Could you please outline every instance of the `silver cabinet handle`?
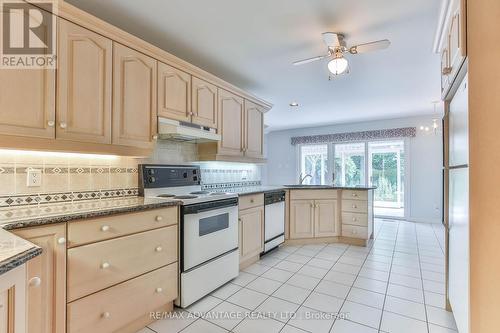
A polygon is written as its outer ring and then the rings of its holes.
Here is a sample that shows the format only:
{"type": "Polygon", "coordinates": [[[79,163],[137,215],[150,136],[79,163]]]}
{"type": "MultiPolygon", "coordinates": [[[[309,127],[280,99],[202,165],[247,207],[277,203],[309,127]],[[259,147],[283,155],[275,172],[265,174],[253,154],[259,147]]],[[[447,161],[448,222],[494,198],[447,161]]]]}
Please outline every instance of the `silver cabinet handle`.
{"type": "Polygon", "coordinates": [[[67,123],[63,122],[60,123],[60,128],[65,129],[67,128],[67,123]]]}
{"type": "Polygon", "coordinates": [[[157,246],[155,249],[156,252],[160,252],[164,249],[160,246],[157,246]]]}
{"type": "Polygon", "coordinates": [[[57,244],[64,244],[66,243],[66,239],[63,237],[59,238],[58,238],[57,242],[59,243],[57,244]]]}
{"type": "Polygon", "coordinates": [[[357,205],[353,204],[352,207],[353,208],[357,208],[357,205]]]}
{"type": "Polygon", "coordinates": [[[47,123],[47,126],[52,127],[56,126],[55,125],[55,121],[51,120],[50,119],[47,123]]]}
{"type": "Polygon", "coordinates": [[[110,267],[110,264],[108,262],[104,262],[100,265],[101,269],[106,269],[110,267]]]}
{"type": "Polygon", "coordinates": [[[32,278],[31,278],[28,283],[29,287],[37,287],[41,285],[41,278],[36,276],[32,278]]]}
{"type": "Polygon", "coordinates": [[[158,288],[157,287],[155,291],[157,292],[155,293],[160,293],[164,290],[160,287],[159,287],[158,288]]]}
{"type": "Polygon", "coordinates": [[[155,219],[157,222],[161,222],[163,219],[163,217],[161,216],[156,216],[155,219]]]}
{"type": "Polygon", "coordinates": [[[157,139],[158,141],[158,135],[156,134],[155,133],[152,137],[152,139],[156,141],[157,139]]]}
{"type": "Polygon", "coordinates": [[[352,197],[358,197],[358,194],[354,193],[352,193],[352,197]]]}
{"type": "Polygon", "coordinates": [[[356,219],[358,218],[354,217],[353,216],[352,221],[356,222],[358,220],[356,219]]]}
{"type": "Polygon", "coordinates": [[[102,318],[106,319],[110,317],[110,313],[108,312],[103,312],[101,316],[102,318]]]}
{"type": "Polygon", "coordinates": [[[100,230],[103,232],[109,231],[110,227],[108,225],[104,225],[102,226],[101,226],[100,230]]]}

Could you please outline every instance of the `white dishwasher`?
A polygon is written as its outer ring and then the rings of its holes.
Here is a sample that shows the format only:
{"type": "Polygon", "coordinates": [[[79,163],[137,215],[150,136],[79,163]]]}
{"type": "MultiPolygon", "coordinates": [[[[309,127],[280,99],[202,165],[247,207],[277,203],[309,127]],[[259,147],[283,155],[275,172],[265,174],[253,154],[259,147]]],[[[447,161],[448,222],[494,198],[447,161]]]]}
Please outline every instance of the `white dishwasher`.
{"type": "Polygon", "coordinates": [[[277,247],[284,242],[285,220],[285,191],[275,191],[271,192],[264,193],[265,209],[264,236],[265,234],[264,254],[277,247]]]}

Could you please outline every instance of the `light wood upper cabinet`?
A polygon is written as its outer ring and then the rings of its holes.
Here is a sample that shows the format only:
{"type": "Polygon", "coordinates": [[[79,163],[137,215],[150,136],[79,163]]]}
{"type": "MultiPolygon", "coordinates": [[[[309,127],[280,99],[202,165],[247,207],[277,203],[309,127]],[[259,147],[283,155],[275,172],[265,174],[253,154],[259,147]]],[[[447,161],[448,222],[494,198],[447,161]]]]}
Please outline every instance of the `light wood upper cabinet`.
{"type": "Polygon", "coordinates": [[[154,144],[157,131],[157,106],[156,101],[157,79],[157,61],[152,58],[120,44],[114,42],[113,47],[114,58],[113,63],[113,122],[113,144],[137,147],[142,148],[152,148],[154,144]]]}
{"type": "Polygon", "coordinates": [[[259,158],[263,158],[263,138],[264,120],[263,122],[264,114],[262,108],[257,105],[245,99],[244,131],[245,133],[245,139],[244,152],[246,156],[250,157],[259,158]]]}
{"type": "Polygon", "coordinates": [[[450,23],[448,33],[449,64],[450,68],[450,76],[454,77],[460,68],[466,56],[465,15],[465,0],[456,0],[452,2],[452,9],[450,23]]]}
{"type": "Polygon", "coordinates": [[[192,77],[192,90],[191,94],[192,98],[192,122],[198,125],[217,129],[218,114],[217,87],[214,85],[195,77],[192,77]]]}
{"type": "Polygon", "coordinates": [[[264,210],[263,206],[247,209],[239,212],[240,248],[240,262],[257,255],[262,252],[264,242],[263,238],[264,218],[264,210]]]}
{"type": "Polygon", "coordinates": [[[314,237],[314,200],[290,200],[290,239],[310,238],[314,237]]]}
{"type": "Polygon", "coordinates": [[[59,23],[58,85],[57,104],[57,122],[56,126],[57,138],[82,142],[102,143],[111,144],[112,61],[112,44],[111,40],[65,20],[61,19],[59,23]]]}
{"type": "Polygon", "coordinates": [[[339,222],[338,217],[337,200],[315,200],[315,220],[314,237],[328,237],[337,236],[340,234],[338,222],[339,222]]]}
{"type": "Polygon", "coordinates": [[[237,156],[243,156],[243,126],[244,104],[243,98],[227,91],[222,89],[218,89],[219,111],[219,132],[221,135],[221,140],[218,145],[218,154],[222,155],[237,156]]]}
{"type": "MultiPolygon", "coordinates": [[[[55,70],[33,69],[0,69],[0,134],[40,138],[46,138],[53,139],[55,135],[55,70]]],[[[43,23],[40,28],[45,29],[44,32],[48,33],[47,26],[43,23]]],[[[15,11],[8,15],[16,15],[15,11]]],[[[0,15],[4,14],[0,9],[0,15]]]]}
{"type": "Polygon", "coordinates": [[[163,63],[159,62],[158,65],[158,116],[181,121],[190,122],[192,114],[191,109],[191,75],[163,63]]]}
{"type": "Polygon", "coordinates": [[[61,333],[65,332],[66,322],[66,246],[65,242],[66,228],[65,224],[54,225],[16,230],[13,232],[21,237],[26,239],[42,248],[42,254],[29,261],[27,265],[27,332],[32,333],[61,333]]]}

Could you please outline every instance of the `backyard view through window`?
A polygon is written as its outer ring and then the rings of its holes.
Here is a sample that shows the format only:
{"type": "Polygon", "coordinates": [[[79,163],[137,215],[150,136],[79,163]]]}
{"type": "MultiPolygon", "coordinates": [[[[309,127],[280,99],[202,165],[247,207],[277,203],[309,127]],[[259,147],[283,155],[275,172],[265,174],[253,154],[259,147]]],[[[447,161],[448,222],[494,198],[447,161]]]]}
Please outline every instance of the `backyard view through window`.
{"type": "Polygon", "coordinates": [[[375,216],[404,217],[404,209],[405,149],[404,140],[395,140],[393,141],[380,141],[328,144],[306,145],[300,146],[300,159],[299,176],[305,178],[303,183],[312,185],[333,184],[340,186],[361,186],[372,185],[377,187],[374,192],[374,202],[375,216]]]}

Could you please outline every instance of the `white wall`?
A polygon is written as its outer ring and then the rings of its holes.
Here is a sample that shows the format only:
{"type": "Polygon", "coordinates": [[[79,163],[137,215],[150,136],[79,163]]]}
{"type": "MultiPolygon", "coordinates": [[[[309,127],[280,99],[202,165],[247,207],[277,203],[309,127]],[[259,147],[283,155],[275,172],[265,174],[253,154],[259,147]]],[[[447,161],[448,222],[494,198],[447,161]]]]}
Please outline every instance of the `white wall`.
{"type": "MultiPolygon", "coordinates": [[[[271,132],[266,135],[265,140],[268,163],[263,174],[263,182],[270,185],[287,184],[297,184],[296,165],[296,147],[290,144],[291,137],[321,134],[327,134],[404,127],[417,127],[417,136],[409,139],[410,168],[409,191],[409,216],[409,220],[425,222],[440,222],[442,212],[442,140],[441,131],[436,135],[432,132],[419,131],[419,126],[424,125],[430,126],[432,122],[432,116],[427,116],[344,124],[311,128],[304,128],[271,132]]],[[[439,131],[442,126],[439,122],[439,131]]]]}

